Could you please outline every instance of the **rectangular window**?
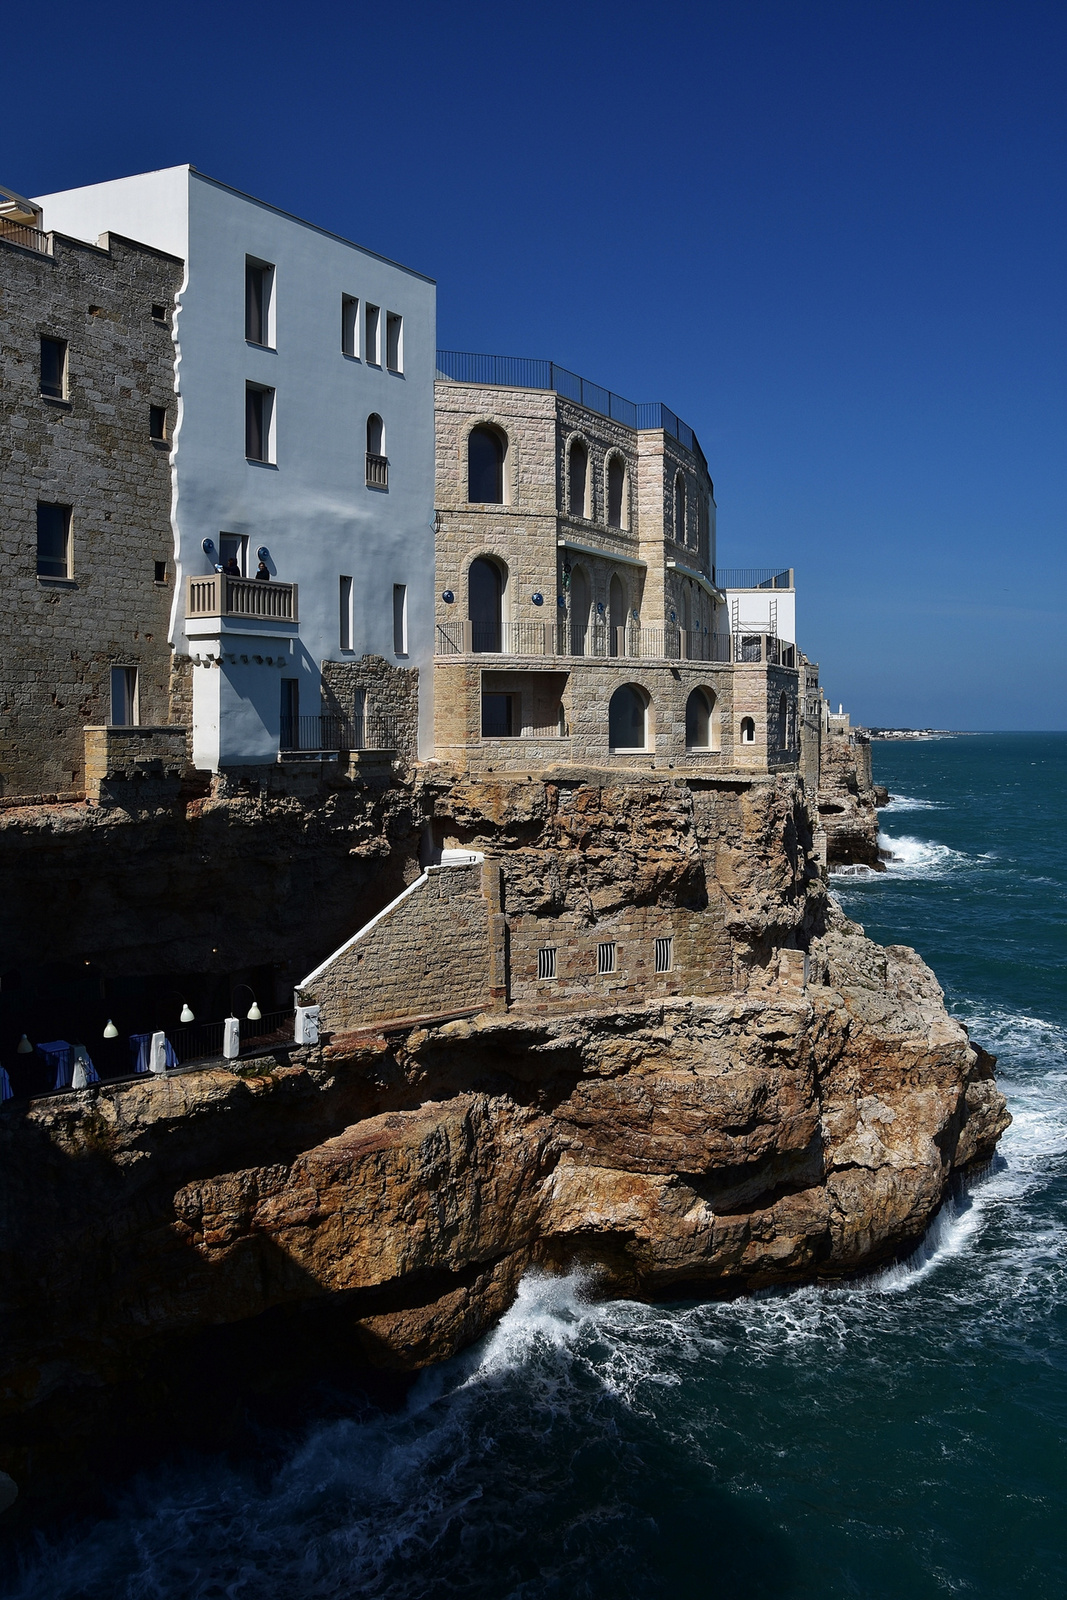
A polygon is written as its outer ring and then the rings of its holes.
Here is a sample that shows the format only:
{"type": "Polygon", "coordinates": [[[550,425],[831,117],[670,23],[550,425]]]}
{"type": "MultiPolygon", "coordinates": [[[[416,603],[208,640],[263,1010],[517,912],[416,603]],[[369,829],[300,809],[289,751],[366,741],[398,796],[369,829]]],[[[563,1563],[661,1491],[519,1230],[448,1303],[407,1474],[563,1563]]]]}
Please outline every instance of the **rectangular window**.
{"type": "Polygon", "coordinates": [[[40,391],[43,396],[55,399],[67,399],[67,341],[45,336],[40,337],[40,391]]]}
{"type": "Polygon", "coordinates": [[[358,359],[359,305],[358,298],[342,294],[341,337],[341,347],[344,355],[358,359]]]}
{"type": "Polygon", "coordinates": [[[165,322],[167,318],[166,308],[164,304],[154,303],[151,308],[152,319],[159,322],[165,322]]]}
{"type": "Polygon", "coordinates": [[[397,373],[402,372],[402,318],[399,314],[388,312],[386,318],[386,364],[389,370],[397,373]]]}
{"type": "Polygon", "coordinates": [[[165,561],[156,561],[154,564],[154,581],[158,584],[165,584],[167,581],[167,566],[165,561]]]}
{"type": "Polygon", "coordinates": [[[150,436],[152,440],[162,442],[166,440],[166,426],[167,412],[165,407],[157,406],[151,406],[149,419],[150,425],[150,436]]]}
{"type": "Polygon", "coordinates": [[[538,980],[556,979],[556,958],[557,952],[555,947],[545,947],[538,950],[538,980]]]}
{"type": "Polygon", "coordinates": [[[516,714],[516,701],[518,697],[510,694],[487,692],[483,691],[482,700],[481,734],[483,738],[510,738],[516,735],[519,718],[516,714]]]}
{"type": "Polygon", "coordinates": [[[246,384],[246,459],[272,464],[274,457],[273,425],[274,419],[274,390],[253,384],[246,384]]]}
{"type": "Polygon", "coordinates": [[[369,304],[365,307],[365,324],[364,359],[369,364],[380,365],[380,308],[369,304]]]}
{"type": "Polygon", "coordinates": [[[612,942],[598,943],[597,950],[597,969],[598,975],[613,974],[616,970],[616,945],[612,942]]]}
{"type": "Polygon", "coordinates": [[[246,256],[245,293],[245,336],[247,341],[259,345],[272,348],[274,343],[273,332],[273,303],[274,267],[270,264],[246,256]]]}
{"type": "Polygon", "coordinates": [[[220,560],[223,567],[231,576],[248,577],[248,536],[220,533],[219,538],[220,560]]]}
{"type": "Polygon", "coordinates": [[[300,748],[299,737],[299,679],[283,678],[281,682],[280,727],[280,749],[291,750],[300,748]]]}
{"type": "Polygon", "coordinates": [[[138,700],[138,669],[134,667],[112,667],[110,677],[110,697],[111,701],[110,722],[111,726],[137,726],[139,721],[138,700]]]}
{"type": "Polygon", "coordinates": [[[395,655],[404,655],[408,654],[407,637],[407,586],[403,584],[393,584],[393,646],[395,655]]]}
{"type": "Polygon", "coordinates": [[[655,939],[655,973],[666,973],[672,971],[673,951],[673,937],[655,939]]]}
{"type": "Polygon", "coordinates": [[[341,575],[339,579],[339,644],[341,649],[349,651],[352,647],[352,613],[353,577],[341,575]]]}
{"type": "Polygon", "coordinates": [[[70,577],[71,561],[71,508],[65,505],[37,502],[37,572],[40,576],[65,579],[70,577]]]}

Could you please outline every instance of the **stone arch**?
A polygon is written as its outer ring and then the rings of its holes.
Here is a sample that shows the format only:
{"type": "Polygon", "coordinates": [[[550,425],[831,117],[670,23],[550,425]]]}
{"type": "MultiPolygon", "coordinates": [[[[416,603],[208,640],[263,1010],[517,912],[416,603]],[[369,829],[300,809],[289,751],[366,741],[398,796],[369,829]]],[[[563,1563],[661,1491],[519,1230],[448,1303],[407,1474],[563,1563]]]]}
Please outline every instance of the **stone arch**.
{"type": "Polygon", "coordinates": [[[591,488],[590,455],[588,445],[582,436],[576,434],[570,442],[567,454],[567,511],[571,516],[587,519],[591,516],[591,488]]]}
{"type": "Polygon", "coordinates": [[[608,594],[608,634],[609,656],[618,656],[621,652],[620,637],[627,624],[627,610],[625,592],[621,579],[617,573],[613,573],[610,579],[608,594]]]}
{"type": "Polygon", "coordinates": [[[482,553],[473,558],[467,569],[467,614],[471,629],[471,648],[478,652],[499,652],[502,647],[508,577],[508,567],[504,561],[493,555],[482,553]]]}
{"type": "Polygon", "coordinates": [[[706,685],[692,689],[686,704],[686,750],[718,749],[717,726],[715,714],[716,698],[715,691],[706,685]]]}
{"type": "Polygon", "coordinates": [[[584,656],[587,652],[587,639],[592,603],[592,584],[584,566],[578,565],[572,569],[570,577],[570,610],[571,654],[584,656]]]}
{"type": "Polygon", "coordinates": [[[751,745],[755,744],[755,723],[752,717],[748,716],[741,719],[740,728],[740,742],[744,745],[751,745]]]}
{"type": "Polygon", "coordinates": [[[635,750],[648,749],[650,695],[638,684],[625,684],[617,688],[611,697],[608,708],[609,730],[609,744],[612,749],[635,750]]]}
{"type": "Polygon", "coordinates": [[[469,429],[466,443],[467,499],[470,504],[505,504],[508,499],[507,469],[509,446],[508,434],[495,423],[480,420],[469,429]]]}
{"type": "Polygon", "coordinates": [[[629,476],[625,459],[620,452],[613,450],[608,453],[605,463],[605,520],[609,526],[625,530],[629,528],[629,476]]]}

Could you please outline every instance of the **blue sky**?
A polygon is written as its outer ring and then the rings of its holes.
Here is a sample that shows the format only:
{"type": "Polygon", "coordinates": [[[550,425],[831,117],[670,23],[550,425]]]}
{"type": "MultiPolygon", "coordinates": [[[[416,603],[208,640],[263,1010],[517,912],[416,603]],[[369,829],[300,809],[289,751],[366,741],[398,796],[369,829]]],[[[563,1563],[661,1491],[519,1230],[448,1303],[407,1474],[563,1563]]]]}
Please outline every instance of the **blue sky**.
{"type": "Polygon", "coordinates": [[[831,694],[863,721],[977,728],[1067,728],[1064,394],[1065,158],[1067,7],[1019,0],[692,4],[382,5],[192,5],[59,4],[7,11],[1,182],[34,194],[183,161],[435,276],[439,285],[439,344],[452,348],[547,356],[635,400],[663,399],[697,430],[717,483],[720,564],[791,564],[798,570],[800,638],[831,694]]]}

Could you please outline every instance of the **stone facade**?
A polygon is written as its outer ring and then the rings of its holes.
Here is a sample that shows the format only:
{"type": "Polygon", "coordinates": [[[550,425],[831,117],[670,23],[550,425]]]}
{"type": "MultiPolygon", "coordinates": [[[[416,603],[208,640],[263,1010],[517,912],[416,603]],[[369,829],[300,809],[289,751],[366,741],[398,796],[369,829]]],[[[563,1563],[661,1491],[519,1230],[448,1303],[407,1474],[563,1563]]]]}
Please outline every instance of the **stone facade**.
{"type": "Polygon", "coordinates": [[[413,760],[418,756],[419,670],[394,667],[379,656],[366,655],[361,658],[342,662],[322,661],[322,712],[347,719],[364,718],[366,740],[393,739],[395,730],[395,744],[386,745],[403,758],[413,760]]]}
{"type": "Polygon", "coordinates": [[[184,273],[180,260],[112,234],[97,247],[52,234],[40,236],[43,249],[27,249],[0,237],[0,358],[4,372],[0,420],[7,447],[2,487],[3,553],[0,593],[5,622],[0,677],[0,787],[6,796],[85,789],[83,727],[111,721],[111,668],[137,668],[138,719],[144,724],[167,725],[171,717],[171,654],[167,640],[174,579],[169,439],[176,422],[170,313],[184,273]],[[37,503],[70,507],[68,576],[38,574],[37,566],[37,503]],[[41,337],[66,343],[65,379],[60,396],[42,395],[41,337]],[[163,412],[162,439],[152,438],[151,407],[163,412]]]}
{"type": "MultiPolygon", "coordinates": [[[[632,428],[552,391],[438,380],[436,395],[438,516],[435,684],[435,755],[475,771],[516,771],[563,762],[718,771],[769,771],[796,765],[799,751],[799,683],[794,666],[772,664],[770,649],[756,641],[757,662],[733,664],[724,597],[713,587],[715,512],[712,480],[695,438],[691,448],[666,427],[632,428]],[[468,502],[468,440],[477,427],[490,427],[505,444],[500,503],[468,502]],[[635,686],[646,707],[643,746],[612,748],[608,709],[613,694],[624,685],[635,686]],[[488,630],[472,609],[471,568],[481,558],[495,567],[502,588],[499,615],[488,630]],[[707,740],[687,742],[686,704],[694,690],[702,690],[711,709],[707,740]],[[483,719],[484,696],[506,700],[510,731],[500,734],[483,719]],[[609,509],[608,476],[622,464],[622,493],[609,509]],[[576,448],[585,460],[584,474],[571,472],[576,448]]],[[[781,657],[795,662],[795,646],[781,657]]]]}

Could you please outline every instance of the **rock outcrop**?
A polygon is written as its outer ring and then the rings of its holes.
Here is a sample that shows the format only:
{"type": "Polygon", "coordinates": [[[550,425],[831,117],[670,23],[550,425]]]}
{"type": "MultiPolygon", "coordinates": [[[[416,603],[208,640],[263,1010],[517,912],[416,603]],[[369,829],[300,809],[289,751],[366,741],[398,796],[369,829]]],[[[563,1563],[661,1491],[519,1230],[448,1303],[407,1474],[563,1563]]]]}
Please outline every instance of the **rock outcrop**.
{"type": "Polygon", "coordinates": [[[823,739],[816,806],[819,823],[826,836],[826,858],[830,866],[858,864],[880,869],[878,808],[886,804],[889,797],[885,789],[873,784],[871,773],[870,739],[866,729],[851,729],[846,719],[830,718],[831,725],[823,739]]]}

